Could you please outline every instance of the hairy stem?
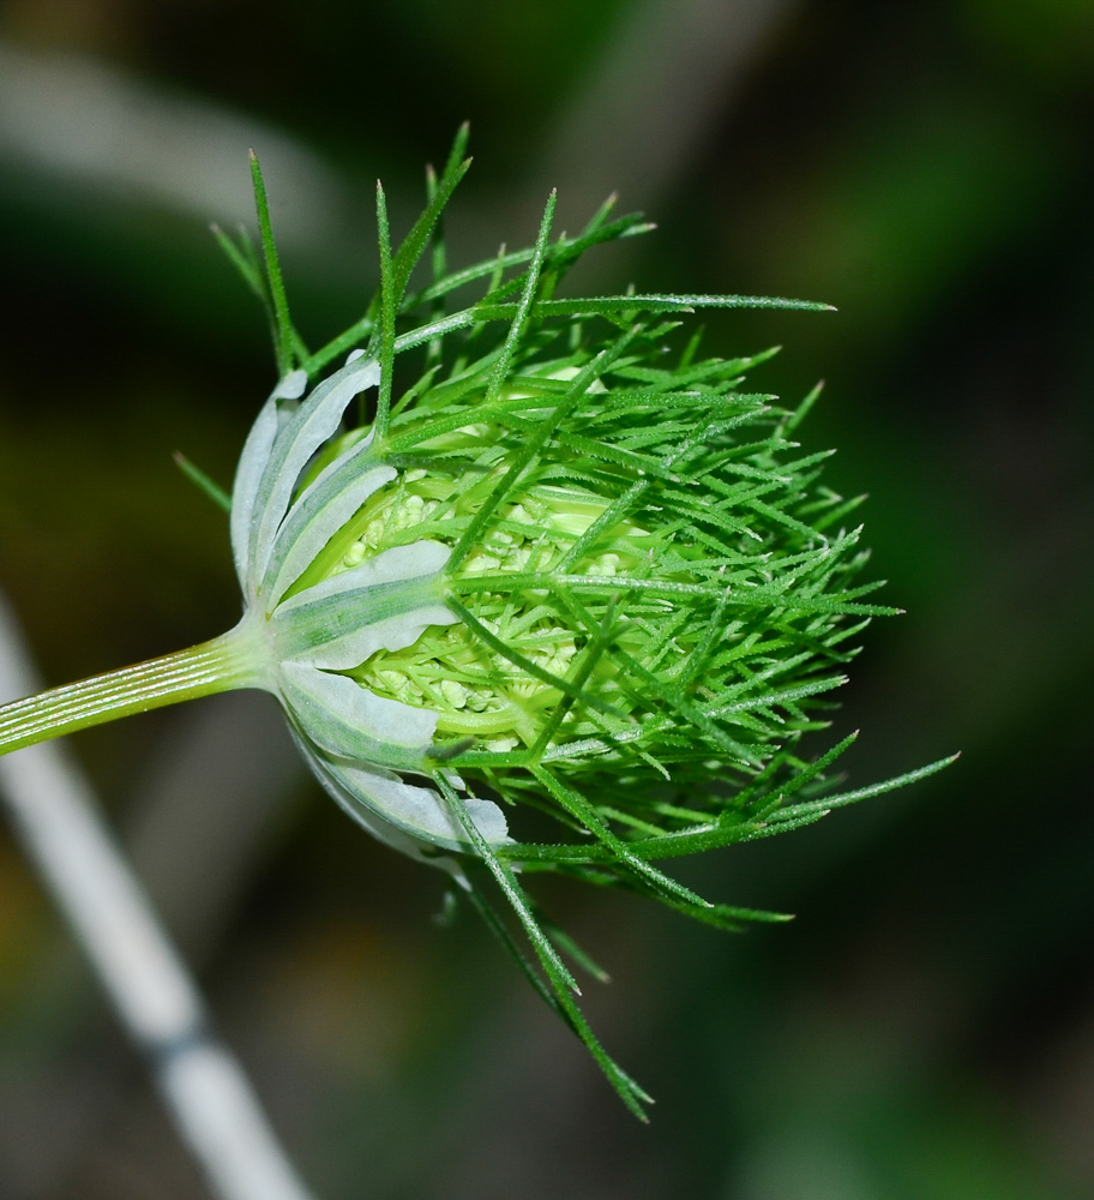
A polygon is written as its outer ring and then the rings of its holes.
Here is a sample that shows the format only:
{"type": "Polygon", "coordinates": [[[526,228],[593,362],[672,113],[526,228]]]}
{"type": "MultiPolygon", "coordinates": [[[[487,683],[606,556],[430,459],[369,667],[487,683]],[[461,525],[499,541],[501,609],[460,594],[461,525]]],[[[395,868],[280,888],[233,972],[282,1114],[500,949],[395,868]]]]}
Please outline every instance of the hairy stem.
{"type": "Polygon", "coordinates": [[[193,647],[37,694],[0,707],[0,755],[46,740],[137,713],[228,690],[245,687],[266,687],[261,655],[257,652],[254,623],[246,618],[228,633],[193,647]]]}

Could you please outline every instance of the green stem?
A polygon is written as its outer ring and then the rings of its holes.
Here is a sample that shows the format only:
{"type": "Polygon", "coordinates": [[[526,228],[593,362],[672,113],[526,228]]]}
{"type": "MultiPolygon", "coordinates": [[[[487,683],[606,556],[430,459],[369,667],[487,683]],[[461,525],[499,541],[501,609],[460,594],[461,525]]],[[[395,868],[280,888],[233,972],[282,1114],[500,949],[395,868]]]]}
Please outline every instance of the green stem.
{"type": "Polygon", "coordinates": [[[254,624],[246,618],[227,633],[197,646],[60,687],[0,706],[0,755],[40,742],[133,714],[224,691],[247,687],[267,688],[261,650],[256,640],[254,624]]]}

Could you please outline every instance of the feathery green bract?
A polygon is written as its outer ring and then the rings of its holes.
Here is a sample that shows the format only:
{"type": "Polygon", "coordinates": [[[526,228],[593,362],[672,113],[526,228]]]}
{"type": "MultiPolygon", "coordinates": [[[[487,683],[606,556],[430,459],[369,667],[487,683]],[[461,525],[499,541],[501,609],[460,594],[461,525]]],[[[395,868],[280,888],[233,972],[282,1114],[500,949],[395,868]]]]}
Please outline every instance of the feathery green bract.
{"type": "MultiPolygon", "coordinates": [[[[305,352],[290,319],[259,172],[255,169],[266,280],[256,283],[254,252],[225,244],[248,283],[268,303],[281,377],[297,366],[314,381],[336,358],[365,345],[381,372],[368,461],[393,471],[321,550],[287,594],[296,595],[393,548],[428,541],[449,549],[440,587],[453,624],[430,625],[410,647],[377,651],[345,674],[378,696],[437,714],[437,734],[422,766],[466,834],[464,881],[480,913],[545,998],[584,1040],[626,1103],[640,1116],[645,1094],[604,1052],[572,1000],[576,985],[560,954],[588,967],[588,958],[540,916],[522,881],[545,869],[627,888],[722,929],[778,915],[710,903],[664,873],[656,862],[809,824],[834,807],[928,775],[944,762],[875,787],[833,796],[827,771],[852,738],[811,763],[798,749],[803,734],[820,729],[868,618],[897,611],[863,600],[877,585],[857,582],[866,555],[845,519],[855,506],[819,482],[825,454],[801,449],[794,434],[817,392],[791,412],[748,382],[749,373],[772,354],[699,360],[696,337],[675,351],[676,315],[702,307],[826,308],[813,303],[752,297],[639,294],[565,300],[554,295],[565,273],[587,249],[650,229],[639,214],[612,220],[607,203],[578,237],[551,239],[554,197],[548,203],[534,248],[447,273],[440,213],[466,168],[464,129],[440,179],[428,176],[428,207],[400,247],[392,249],[383,190],[377,189],[382,283],[361,321],[313,355],[305,352]],[[469,815],[464,796],[501,802],[516,840],[488,843],[469,815]],[[537,975],[486,895],[490,878],[510,903],[544,973],[537,975]],[[429,251],[433,282],[408,292],[416,263],[429,251]],[[452,295],[478,283],[486,293],[461,309],[444,309],[452,295]]],[[[365,425],[330,442],[299,484],[304,487],[369,432],[365,425]]]]}

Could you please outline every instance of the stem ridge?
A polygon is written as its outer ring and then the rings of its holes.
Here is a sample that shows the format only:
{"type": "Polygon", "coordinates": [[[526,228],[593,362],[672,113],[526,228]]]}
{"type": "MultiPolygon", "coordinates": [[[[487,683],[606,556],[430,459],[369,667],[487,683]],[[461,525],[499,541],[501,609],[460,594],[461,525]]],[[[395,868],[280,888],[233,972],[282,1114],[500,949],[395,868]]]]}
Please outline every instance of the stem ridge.
{"type": "Polygon", "coordinates": [[[270,690],[265,681],[261,657],[254,652],[252,624],[245,619],[228,633],[193,647],[42,692],[0,707],[0,755],[40,742],[129,715],[241,687],[257,687],[270,690]]]}

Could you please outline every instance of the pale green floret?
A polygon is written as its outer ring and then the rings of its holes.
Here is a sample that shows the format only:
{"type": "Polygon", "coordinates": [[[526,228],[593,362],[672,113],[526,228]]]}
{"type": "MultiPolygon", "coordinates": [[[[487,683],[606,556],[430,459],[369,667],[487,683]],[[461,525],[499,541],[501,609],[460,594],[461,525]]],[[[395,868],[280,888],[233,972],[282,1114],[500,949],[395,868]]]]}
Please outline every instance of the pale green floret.
{"type": "MultiPolygon", "coordinates": [[[[438,713],[438,737],[481,739],[484,749],[502,753],[535,743],[563,694],[558,689],[514,667],[511,661],[489,649],[464,625],[430,626],[412,646],[395,652],[380,650],[349,674],[375,694],[438,713]]],[[[442,466],[429,472],[420,468],[402,471],[394,482],[376,492],[324,551],[304,580],[307,585],[337,575],[413,536],[455,545],[458,533],[444,531],[443,522],[454,514],[477,511],[478,504],[465,493],[482,491],[480,478],[445,473],[442,466]]],[[[540,485],[501,509],[498,523],[462,562],[457,578],[503,573],[550,572],[607,507],[606,501],[579,489],[540,485]]],[[[574,630],[561,625],[539,597],[524,593],[517,603],[487,594],[480,596],[475,611],[488,630],[547,672],[565,678],[580,648],[574,630]]],[[[582,556],[567,568],[569,574],[613,578],[623,567],[634,569],[645,559],[650,534],[631,521],[614,527],[605,538],[617,549],[582,556]]],[[[567,713],[552,743],[597,732],[589,722],[578,725],[573,711],[567,713]]],[[[460,439],[468,435],[484,441],[498,436],[497,431],[483,425],[456,430],[460,439]]],[[[607,661],[600,664],[598,682],[603,686],[615,671],[607,661]]]]}

